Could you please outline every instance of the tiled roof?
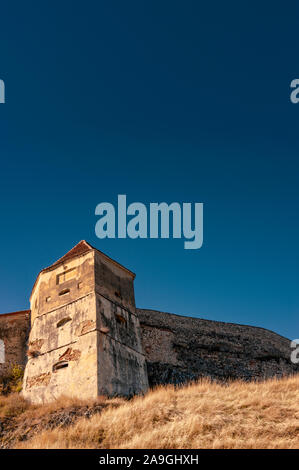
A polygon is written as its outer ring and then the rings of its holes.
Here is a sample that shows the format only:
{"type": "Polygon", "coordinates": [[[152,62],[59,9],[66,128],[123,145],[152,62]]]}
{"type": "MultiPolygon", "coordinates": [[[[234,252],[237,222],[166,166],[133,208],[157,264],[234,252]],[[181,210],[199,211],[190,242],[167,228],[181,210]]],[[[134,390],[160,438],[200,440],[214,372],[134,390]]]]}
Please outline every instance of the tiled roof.
{"type": "Polygon", "coordinates": [[[92,250],[96,250],[98,252],[108,260],[127,272],[135,278],[135,274],[127,268],[111,258],[107,255],[96,248],[92,246],[84,240],[82,240],[62,257],[55,262],[51,265],[41,270],[33,286],[30,298],[31,299],[34,290],[37,282],[39,278],[40,274],[55,269],[56,266],[63,264],[67,262],[71,259],[75,257],[80,256],[92,250]]]}
{"type": "Polygon", "coordinates": [[[74,257],[79,256],[93,249],[94,248],[90,245],[84,240],[82,240],[62,257],[55,262],[49,267],[53,267],[59,264],[62,264],[74,257]]]}
{"type": "Polygon", "coordinates": [[[82,255],[92,250],[95,250],[103,255],[104,257],[131,274],[135,277],[135,274],[127,268],[123,266],[119,263],[111,258],[107,255],[91,245],[87,242],[84,240],[82,240],[76,245],[68,252],[61,258],[59,259],[54,263],[48,267],[43,269],[41,272],[50,270],[61,264],[65,263],[71,259],[78,256],[82,255]]]}
{"type": "Polygon", "coordinates": [[[31,311],[29,310],[24,310],[22,311],[10,312],[8,313],[0,314],[0,320],[3,317],[14,315],[18,315],[23,314],[23,315],[30,314],[31,311]]]}

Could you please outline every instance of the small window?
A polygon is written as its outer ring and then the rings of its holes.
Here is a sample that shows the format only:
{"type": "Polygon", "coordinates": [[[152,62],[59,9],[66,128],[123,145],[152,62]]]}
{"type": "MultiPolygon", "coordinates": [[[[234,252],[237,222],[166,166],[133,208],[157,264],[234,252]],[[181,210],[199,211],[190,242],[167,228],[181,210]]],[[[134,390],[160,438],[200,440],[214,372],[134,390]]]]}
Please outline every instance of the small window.
{"type": "Polygon", "coordinates": [[[53,368],[53,372],[55,372],[61,369],[63,369],[67,367],[69,366],[67,365],[69,365],[67,361],[61,361],[59,362],[55,364],[54,364],[53,368]]]}
{"type": "Polygon", "coordinates": [[[115,296],[119,298],[121,298],[121,295],[119,291],[115,291],[115,296]]]}
{"type": "Polygon", "coordinates": [[[56,327],[57,325],[57,328],[64,326],[64,325],[70,321],[71,321],[71,318],[70,317],[66,317],[62,319],[57,323],[56,327]]]}
{"type": "Polygon", "coordinates": [[[69,294],[70,293],[70,289],[65,289],[59,292],[59,296],[63,296],[69,294]]]}
{"type": "Polygon", "coordinates": [[[78,289],[81,289],[83,285],[82,281],[81,283],[80,281],[78,284],[78,289]]]}
{"type": "Polygon", "coordinates": [[[116,314],[116,320],[118,324],[124,325],[126,324],[126,320],[122,315],[118,314],[116,314]]]}
{"type": "Polygon", "coordinates": [[[47,303],[51,301],[51,296],[47,296],[49,297],[46,297],[46,301],[47,303]]]}
{"type": "Polygon", "coordinates": [[[5,362],[5,345],[3,340],[0,340],[0,364],[4,364],[5,362]]]}

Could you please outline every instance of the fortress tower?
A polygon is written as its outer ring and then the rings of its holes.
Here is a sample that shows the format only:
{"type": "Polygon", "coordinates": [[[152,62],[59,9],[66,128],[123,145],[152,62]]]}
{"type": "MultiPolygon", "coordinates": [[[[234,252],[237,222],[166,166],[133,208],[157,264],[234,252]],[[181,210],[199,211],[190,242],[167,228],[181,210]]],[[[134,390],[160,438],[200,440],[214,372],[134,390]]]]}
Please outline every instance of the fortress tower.
{"type": "Polygon", "coordinates": [[[142,348],[139,320],[136,314],[133,283],[135,277],[133,273],[90,245],[86,241],[82,241],[55,263],[40,272],[33,288],[30,300],[31,306],[31,328],[28,347],[28,360],[25,371],[23,393],[26,398],[35,403],[50,401],[61,395],[75,396],[83,398],[94,398],[100,395],[120,395],[129,396],[147,391],[148,383],[145,359],[142,348]]]}

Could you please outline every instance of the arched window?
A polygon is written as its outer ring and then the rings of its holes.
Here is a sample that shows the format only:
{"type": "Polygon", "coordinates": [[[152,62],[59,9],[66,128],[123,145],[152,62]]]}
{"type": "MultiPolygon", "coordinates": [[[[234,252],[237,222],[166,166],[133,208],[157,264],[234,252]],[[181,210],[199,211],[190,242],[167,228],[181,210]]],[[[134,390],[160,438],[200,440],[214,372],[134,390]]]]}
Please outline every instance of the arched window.
{"type": "Polygon", "coordinates": [[[4,364],[5,362],[5,346],[4,341],[0,339],[0,364],[4,364]]]}

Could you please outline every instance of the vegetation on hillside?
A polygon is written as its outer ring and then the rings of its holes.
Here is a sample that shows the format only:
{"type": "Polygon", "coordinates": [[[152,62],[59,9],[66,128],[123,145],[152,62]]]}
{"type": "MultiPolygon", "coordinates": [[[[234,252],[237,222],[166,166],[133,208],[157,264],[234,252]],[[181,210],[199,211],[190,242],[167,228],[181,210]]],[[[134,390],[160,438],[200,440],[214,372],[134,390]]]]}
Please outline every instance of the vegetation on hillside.
{"type": "Polygon", "coordinates": [[[7,374],[2,377],[1,376],[0,385],[0,395],[6,395],[10,393],[21,392],[24,373],[24,371],[23,367],[18,364],[13,364],[7,373],[7,374]]]}
{"type": "Polygon", "coordinates": [[[219,384],[205,379],[200,382],[177,388],[171,386],[159,387],[149,392],[143,397],[136,397],[131,400],[119,399],[101,399],[91,402],[62,398],[49,405],[29,405],[17,394],[6,397],[0,397],[0,447],[33,448],[214,448],[299,448],[299,375],[287,378],[269,380],[264,382],[248,383],[237,381],[226,384],[219,384]],[[1,423],[10,423],[6,429],[4,425],[1,429],[1,423]]]}

